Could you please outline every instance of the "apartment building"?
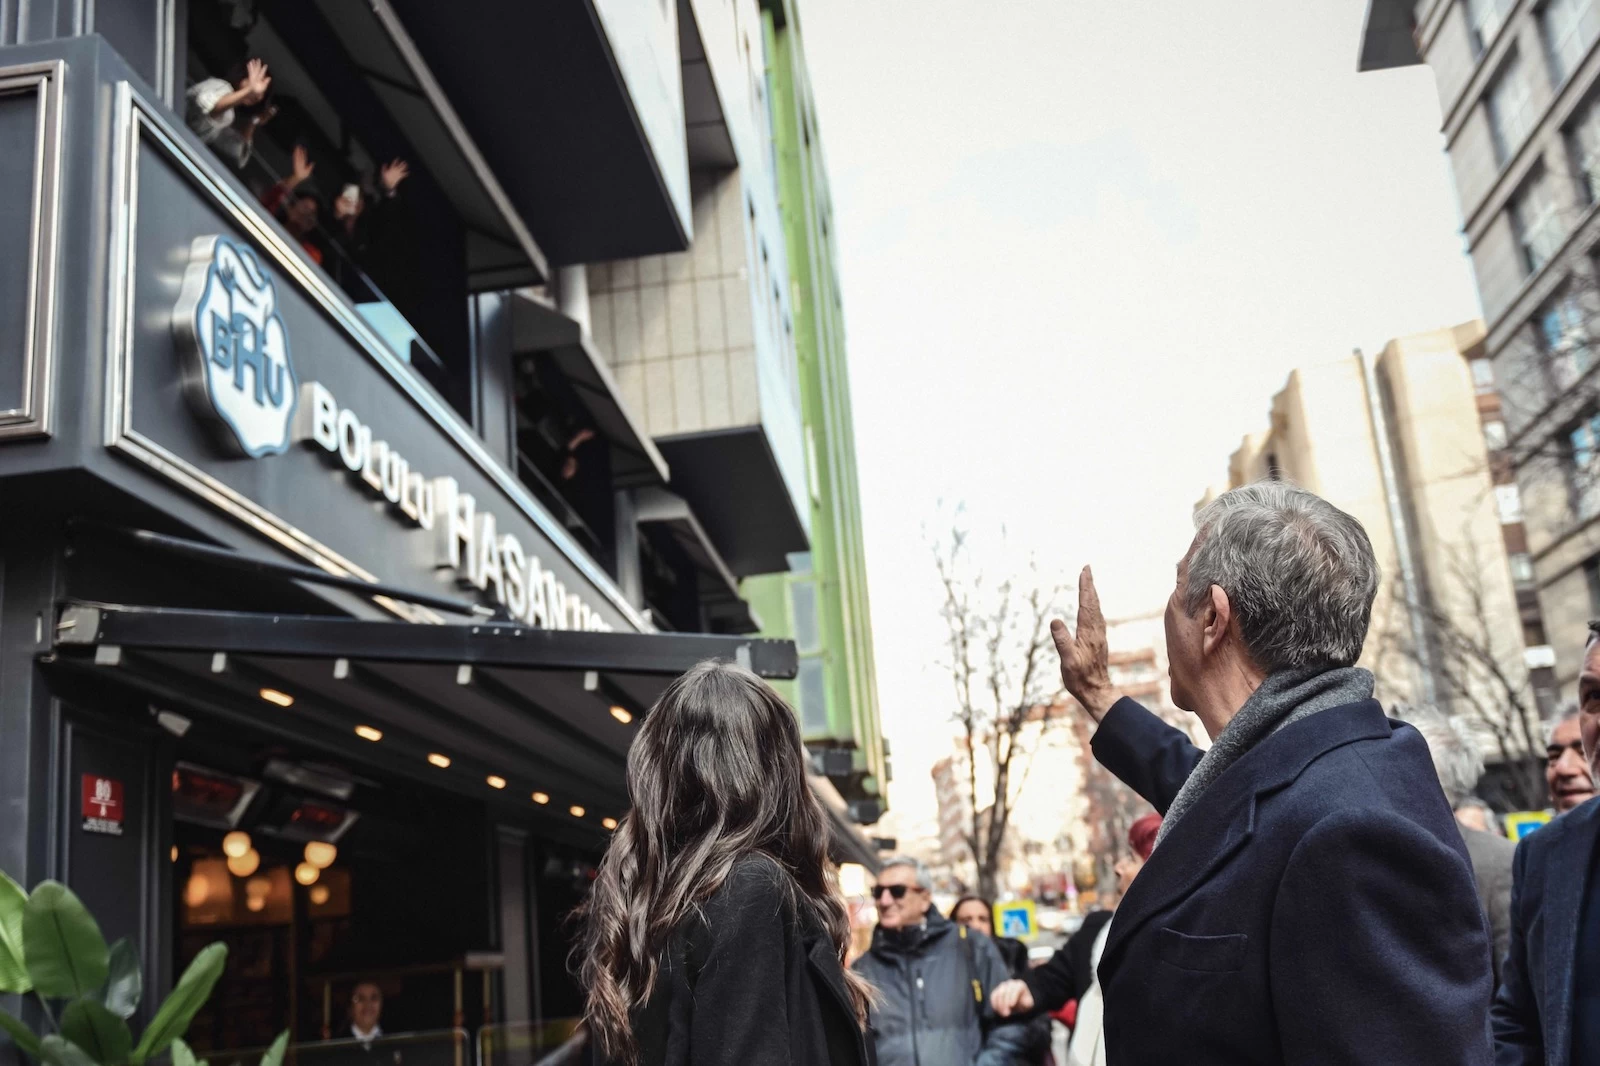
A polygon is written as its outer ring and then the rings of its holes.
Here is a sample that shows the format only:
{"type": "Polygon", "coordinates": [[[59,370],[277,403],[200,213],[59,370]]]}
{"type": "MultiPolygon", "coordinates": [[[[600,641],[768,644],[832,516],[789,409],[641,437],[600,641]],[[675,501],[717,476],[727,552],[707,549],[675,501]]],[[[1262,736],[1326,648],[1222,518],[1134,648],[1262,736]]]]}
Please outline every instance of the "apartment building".
{"type": "Polygon", "coordinates": [[[1473,264],[1486,325],[1483,347],[1501,398],[1503,437],[1493,436],[1518,487],[1531,572],[1553,656],[1555,684],[1562,698],[1573,698],[1589,618],[1600,616],[1600,468],[1596,458],[1600,427],[1595,350],[1600,334],[1600,292],[1594,255],[1600,240],[1600,50],[1600,4],[1590,0],[1370,0],[1360,43],[1359,69],[1367,72],[1427,62],[1437,80],[1445,145],[1455,178],[1466,246],[1473,264]]]}
{"type": "Polygon", "coordinates": [[[1480,321],[1392,340],[1374,360],[1360,353],[1296,369],[1270,402],[1268,426],[1247,435],[1229,460],[1225,489],[1279,477],[1308,488],[1360,520],[1372,542],[1383,576],[1361,662],[1378,676],[1378,696],[1387,702],[1425,703],[1459,714],[1476,730],[1491,766],[1490,797],[1512,807],[1541,800],[1538,782],[1527,761],[1541,750],[1539,710],[1555,700],[1548,652],[1532,591],[1518,491],[1498,469],[1484,440],[1503,432],[1494,427],[1495,402],[1484,402],[1474,375],[1484,331],[1480,321]]]}

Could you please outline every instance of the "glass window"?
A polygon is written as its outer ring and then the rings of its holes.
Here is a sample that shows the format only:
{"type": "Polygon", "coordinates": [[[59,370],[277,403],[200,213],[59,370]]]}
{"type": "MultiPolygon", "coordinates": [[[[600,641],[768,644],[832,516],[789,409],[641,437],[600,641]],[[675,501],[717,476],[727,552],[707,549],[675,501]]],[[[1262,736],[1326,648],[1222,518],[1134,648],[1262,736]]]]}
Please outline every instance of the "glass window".
{"type": "Polygon", "coordinates": [[[1507,59],[1486,96],[1486,106],[1494,140],[1497,162],[1503,167],[1521,145],[1537,120],[1537,112],[1533,105],[1530,84],[1519,58],[1514,54],[1507,59]]]}
{"type": "Polygon", "coordinates": [[[1600,411],[1588,415],[1569,430],[1568,441],[1571,452],[1571,485],[1573,508],[1579,518],[1586,519],[1600,512],[1600,465],[1597,461],[1597,455],[1600,451],[1600,411]]]}
{"type": "Polygon", "coordinates": [[[820,643],[815,584],[810,581],[794,581],[791,586],[791,600],[796,648],[799,654],[811,654],[820,650],[820,643]]]}
{"type": "Polygon", "coordinates": [[[1534,582],[1534,571],[1531,556],[1526,552],[1513,553],[1509,558],[1510,570],[1515,584],[1519,587],[1524,587],[1530,585],[1534,582]]]}
{"type": "Polygon", "coordinates": [[[1551,59],[1553,80],[1558,86],[1570,76],[1600,33],[1600,13],[1595,0],[1551,0],[1541,12],[1541,23],[1551,59]]]}
{"type": "Polygon", "coordinates": [[[830,729],[827,707],[824,663],[821,658],[804,658],[800,661],[797,679],[797,693],[803,734],[808,738],[826,736],[830,729]]]}
{"type": "Polygon", "coordinates": [[[1484,423],[1483,430],[1486,445],[1492,451],[1499,451],[1505,449],[1508,443],[1508,434],[1505,422],[1498,420],[1484,423]]]}
{"type": "Polygon", "coordinates": [[[1497,508],[1501,523],[1505,525],[1520,523],[1523,519],[1519,490],[1515,484],[1495,486],[1497,508]]]}
{"type": "Polygon", "coordinates": [[[1472,37],[1475,55],[1480,56],[1495,40],[1515,0],[1467,0],[1466,6],[1472,37]]]}
{"type": "Polygon", "coordinates": [[[1472,359],[1469,364],[1471,369],[1475,390],[1479,393],[1493,392],[1495,388],[1495,381],[1492,363],[1489,359],[1472,359]]]}
{"type": "Polygon", "coordinates": [[[1560,214],[1548,176],[1541,169],[1531,177],[1512,201],[1510,207],[1511,221],[1523,255],[1525,269],[1529,275],[1535,273],[1545,265],[1558,249],[1565,235],[1560,214]]]}
{"type": "Polygon", "coordinates": [[[1576,118],[1568,127],[1566,135],[1571,159],[1577,171],[1579,181],[1586,203],[1600,202],[1600,96],[1589,101],[1580,109],[1576,118]]]}

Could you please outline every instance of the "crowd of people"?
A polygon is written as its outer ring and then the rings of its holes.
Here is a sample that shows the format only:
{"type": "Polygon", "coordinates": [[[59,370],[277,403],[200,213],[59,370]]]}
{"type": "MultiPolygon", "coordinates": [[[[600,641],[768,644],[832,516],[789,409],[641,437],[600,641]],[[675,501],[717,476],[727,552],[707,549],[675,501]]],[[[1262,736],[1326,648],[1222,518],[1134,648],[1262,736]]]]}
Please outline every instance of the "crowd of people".
{"type": "Polygon", "coordinates": [[[298,143],[290,130],[289,170],[279,176],[256,152],[257,134],[280,113],[269,65],[255,56],[230,71],[227,77],[209,76],[197,80],[186,92],[186,121],[191,130],[235,171],[256,176],[262,206],[278,220],[311,260],[324,268],[357,304],[395,298],[407,290],[407,277],[417,265],[410,238],[411,225],[400,190],[410,173],[409,162],[398,158],[372,168],[371,173],[354,173],[345,159],[323,161],[341,172],[336,182],[340,193],[330,201],[314,180],[318,164],[305,144],[298,143]]]}
{"type": "Polygon", "coordinates": [[[1108,667],[1106,628],[1089,568],[1080,575],[1078,626],[1052,625],[1064,685],[1094,722],[1093,756],[1160,812],[1134,824],[1118,907],[1094,920],[1036,970],[991,932],[986,900],[960,900],[949,919],[932,907],[929,875],[914,858],[888,859],[872,892],[879,921],[864,955],[847,960],[848,925],[826,855],[825,821],[805,782],[805,756],[792,713],[765,684],[734,665],[704,664],[675,683],[649,715],[629,756],[630,812],[614,835],[586,911],[579,956],[588,996],[587,1025],[598,1061],[635,1064],[868,1064],[884,1066],[1022,1066],[1054,1059],[1038,1019],[1075,1002],[1068,1064],[1356,1063],[1520,1066],[1600,1063],[1600,896],[1596,767],[1600,760],[1600,623],[1590,625],[1576,709],[1550,730],[1546,778],[1558,817],[1514,846],[1495,835],[1471,796],[1484,767],[1471,738],[1448,719],[1424,708],[1393,719],[1373,696],[1374,676],[1358,666],[1380,577],[1370,540],[1357,521],[1311,493],[1276,480],[1229,491],[1201,510],[1165,613],[1172,700],[1199,719],[1213,742],[1205,749],[1115,688],[1108,667]]]}

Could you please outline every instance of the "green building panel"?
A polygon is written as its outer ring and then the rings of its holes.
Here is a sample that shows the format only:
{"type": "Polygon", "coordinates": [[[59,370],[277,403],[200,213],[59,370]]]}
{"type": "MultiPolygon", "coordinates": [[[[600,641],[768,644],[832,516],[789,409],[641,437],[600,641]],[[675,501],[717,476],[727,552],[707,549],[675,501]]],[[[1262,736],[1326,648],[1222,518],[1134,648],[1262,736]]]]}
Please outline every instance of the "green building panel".
{"type": "Polygon", "coordinates": [[[768,86],[779,201],[785,229],[809,484],[811,552],[791,558],[790,572],[747,579],[743,589],[770,634],[795,639],[801,656],[800,673],[785,693],[798,709],[806,741],[814,749],[850,753],[851,771],[846,777],[829,772],[848,799],[881,799],[886,766],[879,719],[844,326],[828,180],[794,0],[763,0],[768,86]]]}

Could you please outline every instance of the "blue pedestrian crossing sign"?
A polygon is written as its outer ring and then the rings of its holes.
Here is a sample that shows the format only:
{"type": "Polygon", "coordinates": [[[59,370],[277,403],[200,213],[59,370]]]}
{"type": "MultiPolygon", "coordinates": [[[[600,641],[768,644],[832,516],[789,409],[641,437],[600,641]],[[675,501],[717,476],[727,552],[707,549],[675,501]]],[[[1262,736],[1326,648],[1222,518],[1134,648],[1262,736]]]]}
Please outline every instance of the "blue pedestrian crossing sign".
{"type": "Polygon", "coordinates": [[[1510,839],[1516,841],[1547,824],[1552,818],[1551,812],[1546,810],[1539,811],[1524,811],[1507,813],[1504,818],[1507,834],[1510,839]]]}
{"type": "Polygon", "coordinates": [[[1036,937],[1038,930],[1034,900],[1015,900],[994,904],[994,927],[997,936],[1007,937],[1021,940],[1031,940],[1036,937]]]}

